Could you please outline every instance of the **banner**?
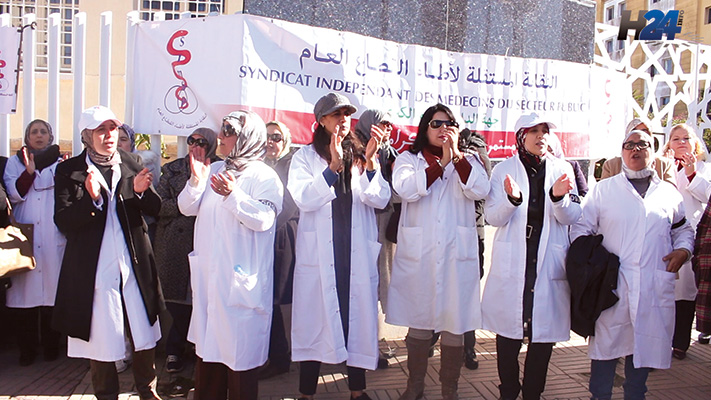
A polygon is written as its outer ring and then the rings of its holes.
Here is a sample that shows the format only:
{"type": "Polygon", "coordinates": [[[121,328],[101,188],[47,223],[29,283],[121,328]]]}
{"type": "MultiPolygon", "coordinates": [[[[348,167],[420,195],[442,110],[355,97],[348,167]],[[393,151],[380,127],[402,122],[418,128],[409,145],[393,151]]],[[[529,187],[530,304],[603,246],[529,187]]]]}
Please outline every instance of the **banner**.
{"type": "Polygon", "coordinates": [[[515,147],[513,125],[521,114],[535,112],[556,123],[567,156],[577,158],[596,158],[610,155],[609,140],[621,139],[626,121],[624,96],[613,96],[611,89],[625,86],[623,74],[587,65],[560,61],[450,52],[434,48],[397,43],[351,33],[242,14],[203,18],[141,23],[137,27],[134,70],[134,127],[138,132],[187,136],[200,125],[218,129],[222,117],[235,110],[248,109],[255,111],[266,121],[275,119],[284,122],[291,130],[295,143],[310,143],[314,124],[313,104],[328,91],[346,95],[358,109],[355,119],[367,108],[390,110],[394,123],[404,129],[390,140],[400,151],[413,141],[420,117],[428,107],[438,102],[449,106],[466,126],[483,134],[488,139],[490,155],[495,158],[508,157],[515,147]]]}
{"type": "Polygon", "coordinates": [[[16,103],[17,103],[15,90],[16,80],[16,71],[18,67],[18,51],[20,34],[16,28],[12,27],[0,27],[0,114],[10,114],[16,112],[16,103]]]}

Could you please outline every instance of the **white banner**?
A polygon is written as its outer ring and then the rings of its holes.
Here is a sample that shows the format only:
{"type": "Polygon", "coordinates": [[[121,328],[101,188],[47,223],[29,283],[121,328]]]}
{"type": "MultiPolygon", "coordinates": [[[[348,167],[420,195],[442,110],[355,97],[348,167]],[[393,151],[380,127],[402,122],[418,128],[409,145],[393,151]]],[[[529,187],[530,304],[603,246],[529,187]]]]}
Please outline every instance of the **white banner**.
{"type": "Polygon", "coordinates": [[[20,35],[16,27],[0,27],[0,114],[10,114],[16,112],[16,95],[15,91],[16,79],[16,70],[18,67],[18,48],[20,35]]]}
{"type": "Polygon", "coordinates": [[[223,116],[236,109],[252,109],[266,120],[279,119],[290,127],[296,143],[310,143],[313,123],[313,105],[323,95],[331,91],[345,94],[358,108],[355,118],[367,108],[390,110],[395,123],[410,132],[393,138],[395,147],[401,149],[411,142],[421,115],[431,105],[440,102],[452,108],[468,127],[487,136],[491,157],[509,156],[515,144],[512,131],[515,122],[522,113],[536,112],[556,123],[568,157],[600,157],[610,155],[609,144],[594,144],[621,136],[625,122],[623,96],[612,96],[610,89],[625,84],[623,74],[581,64],[559,61],[449,52],[424,46],[401,44],[355,34],[248,15],[238,14],[204,18],[142,23],[138,25],[134,70],[135,82],[134,123],[136,131],[187,136],[198,126],[218,127],[223,116]]]}

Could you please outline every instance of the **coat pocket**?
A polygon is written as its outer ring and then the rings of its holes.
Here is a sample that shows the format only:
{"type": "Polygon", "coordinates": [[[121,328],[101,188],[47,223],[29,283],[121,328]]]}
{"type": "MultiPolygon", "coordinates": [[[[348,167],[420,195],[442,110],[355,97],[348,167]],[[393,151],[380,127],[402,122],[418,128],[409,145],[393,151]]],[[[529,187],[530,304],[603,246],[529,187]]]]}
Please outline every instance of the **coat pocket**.
{"type": "Polygon", "coordinates": [[[369,259],[370,263],[369,263],[368,267],[371,272],[370,275],[370,279],[378,277],[378,273],[379,263],[378,263],[380,251],[382,245],[376,241],[368,241],[369,259]]]}
{"type": "Polygon", "coordinates": [[[406,227],[402,226],[399,228],[398,243],[395,257],[405,260],[412,261],[418,261],[422,258],[423,231],[421,227],[406,227]]]}
{"type": "Polygon", "coordinates": [[[545,260],[548,264],[548,275],[551,280],[567,280],[567,277],[565,265],[565,261],[567,253],[567,248],[557,244],[551,243],[550,242],[545,260]]]}
{"type": "Polygon", "coordinates": [[[457,258],[459,260],[478,260],[478,239],[476,227],[467,227],[457,226],[456,236],[457,258]]]}
{"type": "Polygon", "coordinates": [[[263,292],[263,286],[260,281],[257,273],[249,273],[244,270],[240,264],[233,267],[232,279],[229,291],[228,306],[239,307],[258,310],[264,310],[265,306],[263,292]]]}

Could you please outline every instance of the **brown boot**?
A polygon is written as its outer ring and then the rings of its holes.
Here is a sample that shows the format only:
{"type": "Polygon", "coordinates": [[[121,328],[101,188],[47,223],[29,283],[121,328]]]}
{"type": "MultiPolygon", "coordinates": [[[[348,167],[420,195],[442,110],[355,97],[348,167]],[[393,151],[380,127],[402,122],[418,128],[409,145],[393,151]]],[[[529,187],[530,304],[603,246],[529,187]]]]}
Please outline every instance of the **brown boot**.
{"type": "Polygon", "coordinates": [[[443,400],[458,400],[458,396],[457,392],[458,388],[458,380],[460,376],[460,372],[463,362],[463,346],[454,347],[441,345],[441,358],[440,373],[441,391],[443,400]]]}
{"type": "Polygon", "coordinates": [[[430,340],[425,340],[415,339],[408,336],[405,340],[408,353],[408,358],[407,363],[409,375],[407,385],[407,389],[398,400],[416,400],[422,398],[425,386],[424,381],[427,369],[428,361],[428,354],[430,346],[430,340]]]}

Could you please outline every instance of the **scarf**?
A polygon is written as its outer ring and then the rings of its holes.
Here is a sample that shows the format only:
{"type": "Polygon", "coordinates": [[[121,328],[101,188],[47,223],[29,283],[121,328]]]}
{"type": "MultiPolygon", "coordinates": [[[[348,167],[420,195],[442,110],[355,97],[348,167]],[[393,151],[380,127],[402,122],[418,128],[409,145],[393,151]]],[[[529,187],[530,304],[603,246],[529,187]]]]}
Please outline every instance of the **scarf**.
{"type": "Polygon", "coordinates": [[[24,160],[23,149],[27,148],[30,153],[34,156],[35,168],[37,171],[41,171],[45,168],[52,165],[59,159],[60,155],[60,149],[58,145],[50,145],[43,149],[39,150],[35,150],[28,146],[25,146],[17,151],[16,155],[24,164],[24,160]]]}
{"type": "Polygon", "coordinates": [[[81,142],[85,145],[87,153],[91,161],[95,164],[99,166],[111,166],[116,165],[121,163],[120,155],[119,155],[118,151],[114,151],[111,155],[104,155],[97,153],[93,144],[93,130],[86,129],[81,132],[81,142]]]}
{"type": "Polygon", "coordinates": [[[233,126],[237,135],[237,140],[234,147],[225,160],[226,170],[243,171],[250,163],[262,160],[266,151],[266,143],[267,141],[265,124],[256,113],[249,111],[237,111],[230,114],[223,120],[233,126]]]}
{"type": "Polygon", "coordinates": [[[539,156],[529,152],[525,147],[524,143],[525,137],[530,128],[521,128],[516,134],[516,147],[518,151],[518,154],[521,160],[524,164],[535,168],[539,166],[544,158],[547,156],[547,153],[542,154],[544,155],[539,156]]]}

